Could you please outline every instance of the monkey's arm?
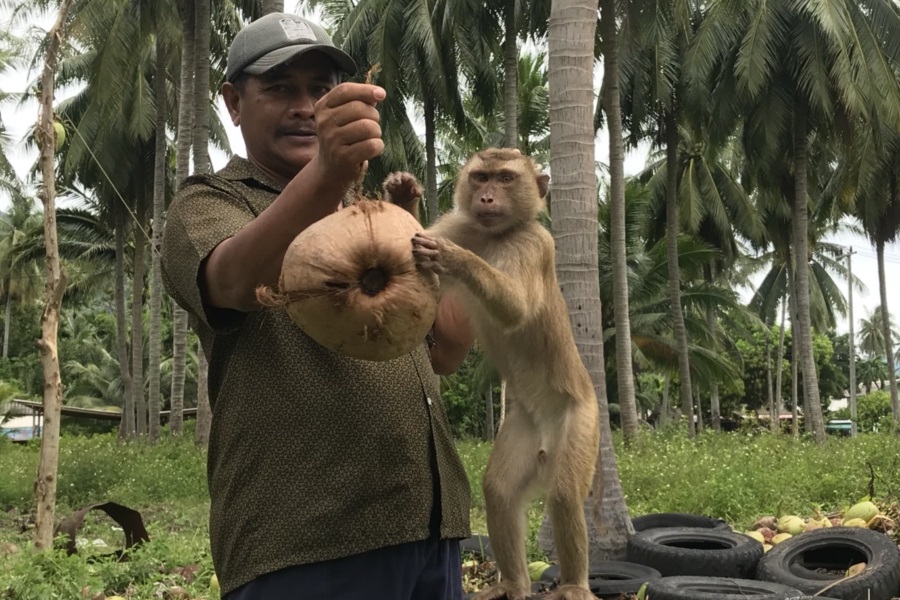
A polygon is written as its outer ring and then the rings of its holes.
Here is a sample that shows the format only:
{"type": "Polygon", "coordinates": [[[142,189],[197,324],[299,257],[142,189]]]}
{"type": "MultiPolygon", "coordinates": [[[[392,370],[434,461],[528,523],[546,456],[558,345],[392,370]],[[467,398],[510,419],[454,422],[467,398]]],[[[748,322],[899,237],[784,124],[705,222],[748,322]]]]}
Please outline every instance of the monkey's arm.
{"type": "Polygon", "coordinates": [[[515,328],[527,321],[532,307],[541,303],[529,303],[526,297],[529,290],[536,291],[541,286],[527,277],[515,278],[493,267],[475,254],[444,238],[438,237],[434,238],[420,233],[413,238],[414,253],[420,267],[432,269],[443,278],[451,279],[463,285],[482,305],[484,310],[505,328],[515,328]]]}
{"type": "Polygon", "coordinates": [[[434,372],[439,375],[450,375],[458,369],[474,344],[475,338],[471,325],[460,304],[459,300],[451,293],[445,293],[440,300],[433,328],[434,336],[434,346],[431,352],[431,361],[434,372]]]}

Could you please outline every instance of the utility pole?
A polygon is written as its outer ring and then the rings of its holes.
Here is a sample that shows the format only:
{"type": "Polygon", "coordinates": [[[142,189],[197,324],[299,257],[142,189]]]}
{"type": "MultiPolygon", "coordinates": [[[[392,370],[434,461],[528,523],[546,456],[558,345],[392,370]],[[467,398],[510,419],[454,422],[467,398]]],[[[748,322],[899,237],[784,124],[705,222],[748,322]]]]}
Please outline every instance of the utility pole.
{"type": "Polygon", "coordinates": [[[849,399],[851,419],[851,436],[857,435],[857,403],[856,396],[857,388],[855,366],[855,351],[853,305],[853,280],[851,258],[855,253],[850,246],[844,255],[847,259],[848,279],[848,303],[849,325],[848,337],[849,353],[849,387],[850,399],[849,399]]]}

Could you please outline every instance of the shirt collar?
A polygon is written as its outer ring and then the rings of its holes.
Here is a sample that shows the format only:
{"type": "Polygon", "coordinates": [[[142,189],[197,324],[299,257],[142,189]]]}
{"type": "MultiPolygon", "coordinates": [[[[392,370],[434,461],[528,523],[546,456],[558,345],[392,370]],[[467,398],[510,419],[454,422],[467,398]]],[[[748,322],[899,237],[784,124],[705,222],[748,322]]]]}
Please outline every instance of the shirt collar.
{"type": "Polygon", "coordinates": [[[252,180],[269,188],[274,192],[279,193],[283,190],[285,186],[279,183],[253,163],[247,159],[238,155],[234,155],[218,174],[224,179],[231,181],[243,181],[252,180]]]}

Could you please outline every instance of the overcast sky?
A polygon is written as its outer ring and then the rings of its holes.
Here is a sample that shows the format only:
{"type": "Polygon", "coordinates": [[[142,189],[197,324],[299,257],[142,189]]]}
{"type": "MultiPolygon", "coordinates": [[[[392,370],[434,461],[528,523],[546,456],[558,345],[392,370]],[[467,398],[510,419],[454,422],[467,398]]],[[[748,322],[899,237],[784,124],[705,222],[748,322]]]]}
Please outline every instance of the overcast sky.
{"type": "MultiPolygon", "coordinates": [[[[851,246],[857,252],[852,259],[853,271],[866,285],[865,291],[854,291],[854,321],[858,332],[860,319],[868,316],[879,302],[877,263],[874,249],[864,237],[844,234],[832,240],[842,245],[851,246]]],[[[1,105],[2,119],[13,141],[13,145],[8,155],[20,176],[24,176],[37,158],[37,150],[26,151],[23,140],[27,130],[37,119],[37,103],[29,103],[20,107],[14,104],[1,105]]],[[[885,264],[889,310],[893,311],[900,310],[900,303],[895,301],[900,291],[900,244],[895,243],[887,246],[885,264]]],[[[0,90],[13,93],[23,91],[28,83],[38,77],[38,73],[30,73],[20,69],[0,75],[0,90]]],[[[245,156],[245,148],[237,128],[232,126],[220,97],[218,103],[219,113],[227,131],[232,149],[237,154],[245,156]]],[[[625,170],[627,176],[636,173],[645,165],[646,150],[630,152],[626,157],[625,170]]],[[[596,141],[596,159],[604,163],[608,162],[608,137],[605,130],[601,130],[596,141]]],[[[49,28],[53,19],[48,17],[18,24],[15,29],[20,35],[28,27],[49,28]]],[[[211,147],[211,157],[214,168],[221,168],[229,158],[223,153],[211,147]]],[[[286,0],[286,10],[301,13],[301,0],[286,0]]],[[[424,127],[419,114],[413,116],[420,136],[424,136],[424,127]]],[[[838,333],[847,332],[847,318],[839,318],[838,333]]],[[[595,82],[598,87],[602,74],[602,66],[598,66],[595,72],[595,82]]],[[[0,8],[0,22],[8,23],[9,14],[0,8]]],[[[0,196],[0,210],[8,206],[8,199],[0,196]]],[[[749,298],[750,290],[743,290],[744,300],[749,298]]]]}

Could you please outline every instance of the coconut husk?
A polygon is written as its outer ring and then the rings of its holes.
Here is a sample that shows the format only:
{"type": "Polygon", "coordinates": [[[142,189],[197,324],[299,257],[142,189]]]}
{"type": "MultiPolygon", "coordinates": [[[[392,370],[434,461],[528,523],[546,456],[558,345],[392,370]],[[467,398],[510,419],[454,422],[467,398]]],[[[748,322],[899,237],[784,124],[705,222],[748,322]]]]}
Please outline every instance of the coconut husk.
{"type": "Polygon", "coordinates": [[[411,238],[423,228],[410,213],[384,200],[362,198],[351,205],[313,224],[296,237],[285,254],[278,290],[260,286],[256,297],[263,306],[285,310],[297,326],[322,346],[354,358],[377,361],[394,359],[409,352],[424,341],[433,324],[437,308],[439,285],[437,278],[416,268],[413,256],[411,238]]]}

